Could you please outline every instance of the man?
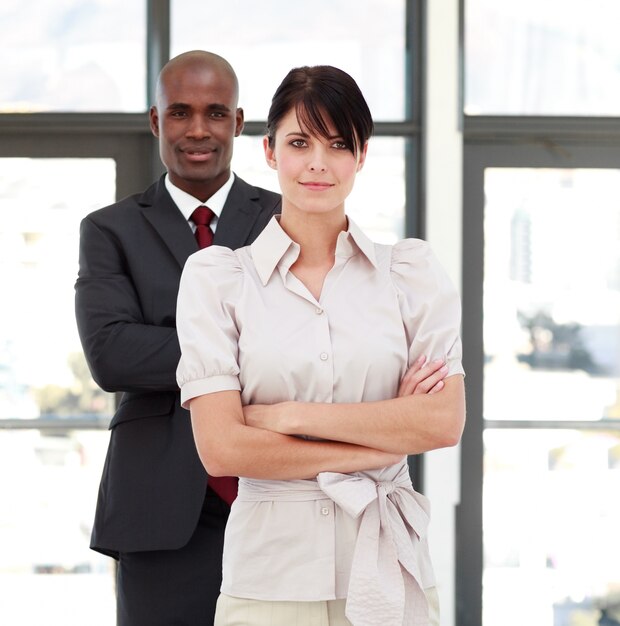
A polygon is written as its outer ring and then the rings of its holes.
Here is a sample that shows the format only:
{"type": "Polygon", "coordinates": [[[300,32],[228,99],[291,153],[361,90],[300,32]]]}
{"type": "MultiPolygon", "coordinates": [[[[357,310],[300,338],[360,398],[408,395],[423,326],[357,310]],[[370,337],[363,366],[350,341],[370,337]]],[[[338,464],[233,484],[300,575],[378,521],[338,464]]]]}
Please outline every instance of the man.
{"type": "Polygon", "coordinates": [[[182,269],[187,257],[200,248],[196,236],[233,249],[251,243],[281,205],[279,195],[249,185],[231,173],[233,142],[243,129],[243,110],[237,107],[238,85],[234,70],[222,57],[203,51],[190,51],[173,59],[160,71],[155,104],[150,110],[150,128],[159,141],[160,155],[168,173],[145,191],[90,214],[81,222],[79,274],[76,284],[76,315],[82,344],[94,379],[104,390],[124,392],[110,426],[110,441],[100,488],[91,547],[118,559],[117,606],[118,626],[206,626],[212,623],[221,580],[222,542],[229,506],[216,492],[216,478],[211,485],[196,453],[188,411],[181,409],[175,375],[180,353],[175,324],[176,297],[182,269]],[[215,214],[201,221],[194,210],[204,204],[215,214]]]}

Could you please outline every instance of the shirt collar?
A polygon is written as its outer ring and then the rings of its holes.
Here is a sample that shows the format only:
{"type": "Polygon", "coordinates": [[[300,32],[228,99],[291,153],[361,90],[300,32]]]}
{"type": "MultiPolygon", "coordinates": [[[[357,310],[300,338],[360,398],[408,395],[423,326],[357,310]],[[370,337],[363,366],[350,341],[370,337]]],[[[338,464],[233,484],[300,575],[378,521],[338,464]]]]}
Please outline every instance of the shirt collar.
{"type": "Polygon", "coordinates": [[[203,205],[208,206],[219,219],[229,192],[234,182],[234,175],[232,172],[227,182],[214,194],[204,202],[202,202],[193,196],[184,191],[172,183],[168,174],[165,177],[165,185],[168,192],[186,220],[189,220],[193,212],[198,206],[203,205]]]}
{"type": "MultiPolygon", "coordinates": [[[[283,271],[287,271],[299,256],[300,246],[290,238],[280,225],[278,215],[272,217],[268,224],[251,246],[252,257],[263,286],[267,284],[274,270],[281,264],[283,271]]],[[[336,248],[336,257],[343,258],[349,258],[361,252],[375,268],[378,268],[374,244],[351,219],[348,218],[348,230],[339,233],[336,248]]]]}
{"type": "Polygon", "coordinates": [[[340,233],[338,239],[336,250],[336,256],[341,256],[347,258],[361,252],[377,270],[378,264],[376,256],[375,245],[365,234],[350,217],[347,217],[348,221],[348,230],[340,233]]]}

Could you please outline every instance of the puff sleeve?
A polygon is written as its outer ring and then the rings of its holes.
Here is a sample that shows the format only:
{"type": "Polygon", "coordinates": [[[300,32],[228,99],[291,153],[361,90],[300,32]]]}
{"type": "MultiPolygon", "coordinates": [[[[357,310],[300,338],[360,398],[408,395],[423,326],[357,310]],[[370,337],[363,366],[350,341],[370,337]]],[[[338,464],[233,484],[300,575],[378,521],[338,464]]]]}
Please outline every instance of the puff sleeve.
{"type": "Polygon", "coordinates": [[[426,355],[428,360],[445,359],[449,369],[447,376],[464,373],[461,362],[462,356],[462,346],[460,336],[461,308],[460,301],[457,291],[427,242],[417,239],[407,239],[393,245],[390,269],[392,279],[398,295],[400,309],[409,347],[409,366],[421,355],[426,355]]]}
{"type": "Polygon", "coordinates": [[[177,382],[181,390],[181,403],[185,409],[192,398],[209,393],[228,390],[240,390],[238,358],[238,330],[235,318],[235,306],[238,301],[243,283],[243,269],[234,251],[224,247],[212,246],[190,256],[183,270],[177,302],[177,328],[181,352],[181,358],[176,371],[177,382]]]}

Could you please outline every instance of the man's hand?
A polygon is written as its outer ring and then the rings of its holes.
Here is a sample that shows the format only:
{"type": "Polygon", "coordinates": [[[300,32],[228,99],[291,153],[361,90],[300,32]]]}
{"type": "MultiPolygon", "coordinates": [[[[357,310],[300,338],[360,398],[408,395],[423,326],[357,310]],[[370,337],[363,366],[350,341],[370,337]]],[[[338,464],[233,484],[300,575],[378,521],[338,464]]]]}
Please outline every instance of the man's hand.
{"type": "Polygon", "coordinates": [[[401,382],[398,392],[398,397],[401,397],[418,394],[433,394],[442,390],[444,386],[443,379],[447,376],[448,368],[444,361],[440,359],[426,363],[426,356],[422,355],[414,363],[405,374],[401,382]]]}

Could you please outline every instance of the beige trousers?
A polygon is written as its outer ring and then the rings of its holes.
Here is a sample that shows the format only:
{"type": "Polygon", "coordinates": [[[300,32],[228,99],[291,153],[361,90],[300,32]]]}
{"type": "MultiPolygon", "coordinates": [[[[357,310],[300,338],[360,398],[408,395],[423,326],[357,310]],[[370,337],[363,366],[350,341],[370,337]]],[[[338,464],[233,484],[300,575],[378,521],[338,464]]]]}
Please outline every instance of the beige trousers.
{"type": "MultiPolygon", "coordinates": [[[[339,600],[308,602],[282,601],[266,601],[238,598],[220,594],[217,604],[214,626],[352,626],[345,616],[345,600],[339,600]]],[[[439,603],[436,588],[425,589],[429,605],[429,626],[439,626],[439,603]]]]}

